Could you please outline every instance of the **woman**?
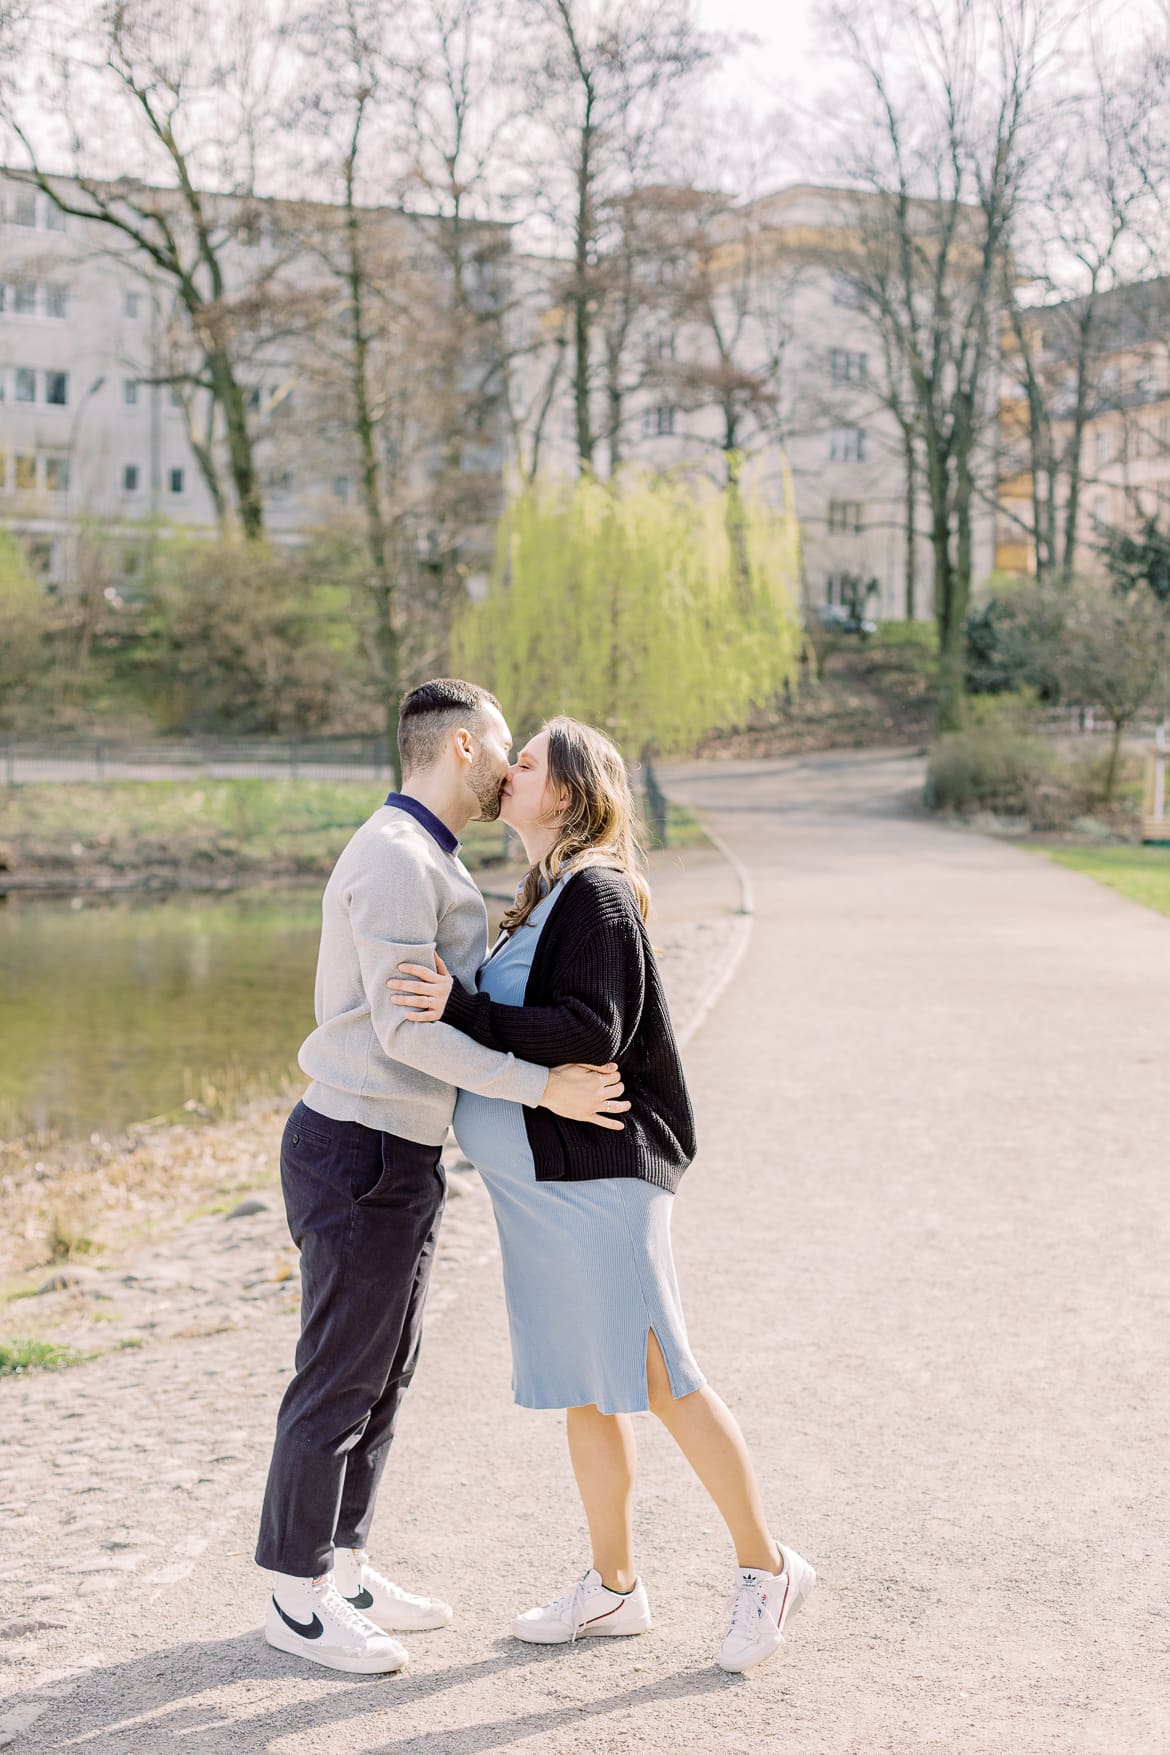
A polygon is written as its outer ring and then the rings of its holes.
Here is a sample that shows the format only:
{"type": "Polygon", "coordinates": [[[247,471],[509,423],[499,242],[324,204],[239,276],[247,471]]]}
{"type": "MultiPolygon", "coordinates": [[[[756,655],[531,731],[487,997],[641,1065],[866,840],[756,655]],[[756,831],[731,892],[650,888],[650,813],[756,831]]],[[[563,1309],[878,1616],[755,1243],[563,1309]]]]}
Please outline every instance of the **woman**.
{"type": "Polygon", "coordinates": [[[673,1192],[695,1149],[693,1115],[646,925],[649,895],[640,867],[633,800],[621,755],[606,736],[571,719],[553,719],[522,751],[502,788],[501,817],[521,836],[530,867],[472,995],[453,983],[444,966],[403,965],[391,989],[419,1022],[443,1021],[487,1044],[544,1065],[618,1062],[628,1098],[609,1134],[516,1104],[460,1093],[454,1119],[456,1137],[490,1192],[501,1241],[517,1403],[532,1408],[565,1408],[571,1457],[593,1544],[591,1570],[553,1601],[518,1616],[512,1631],[537,1644],[571,1642],[586,1634],[633,1635],[652,1625],[647,1593],[634,1568],[631,1521],[635,1450],[631,1413],[650,1409],[666,1425],[716,1504],[732,1536],[739,1568],[719,1664],[743,1672],[775,1655],[788,1621],[816,1583],[813,1567],[770,1535],[744,1439],[732,1415],[704,1379],[688,1344],[669,1240],[673,1192]]]}

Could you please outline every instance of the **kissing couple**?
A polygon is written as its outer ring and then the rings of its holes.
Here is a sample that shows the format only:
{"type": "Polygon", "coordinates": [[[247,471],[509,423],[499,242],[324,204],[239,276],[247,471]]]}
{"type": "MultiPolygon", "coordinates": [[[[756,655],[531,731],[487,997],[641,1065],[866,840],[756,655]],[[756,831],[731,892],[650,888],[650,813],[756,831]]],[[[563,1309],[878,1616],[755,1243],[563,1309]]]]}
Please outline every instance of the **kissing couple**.
{"type": "Polygon", "coordinates": [[[280,1172],[290,1231],[300,1253],[302,1308],[294,1375],[280,1405],[255,1560],[274,1575],[264,1631],[270,1645],[331,1669],[368,1674],[401,1669],[409,1654],[394,1636],[448,1625],[452,1608],[386,1579],[366,1554],[378,1486],[419,1350],[423,1310],[446,1193],[440,1152],[450,1127],[490,1193],[500,1240],[518,1405],[566,1410],[569,1449],[591,1539],[590,1567],[549,1602],[517,1614],[513,1635],[543,1645],[642,1633],[651,1627],[650,1602],[632,1555],[633,1412],[651,1410],[675,1439],[727,1524],[737,1563],[718,1663],[744,1672],[772,1657],[816,1580],[810,1564],[773,1538],[740,1426],[705,1380],[689,1346],[669,1240],[673,1194],[696,1149],[693,1112],[645,920],[649,903],[629,782],[620,753],[603,733],[565,717],[549,721],[510,764],[512,737],[496,697],[464,681],[439,678],[413,690],[402,700],[398,735],[403,781],[348,842],[325,886],[313,1029],[298,1056],[310,1083],[283,1131],[280,1172]],[[522,838],[529,866],[489,956],[485,903],[460,859],[458,837],[469,821],[499,818],[522,838]]]}

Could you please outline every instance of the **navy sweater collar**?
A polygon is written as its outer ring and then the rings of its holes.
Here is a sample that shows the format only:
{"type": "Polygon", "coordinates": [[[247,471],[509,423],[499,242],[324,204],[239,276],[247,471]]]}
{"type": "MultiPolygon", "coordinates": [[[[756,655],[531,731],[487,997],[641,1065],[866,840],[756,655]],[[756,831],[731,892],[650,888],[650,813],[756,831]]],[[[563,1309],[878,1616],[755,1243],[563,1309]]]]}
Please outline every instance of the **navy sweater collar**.
{"type": "Polygon", "coordinates": [[[459,841],[452,831],[423,804],[409,795],[392,791],[385,800],[385,805],[402,810],[417,820],[447,854],[457,853],[459,841]]]}

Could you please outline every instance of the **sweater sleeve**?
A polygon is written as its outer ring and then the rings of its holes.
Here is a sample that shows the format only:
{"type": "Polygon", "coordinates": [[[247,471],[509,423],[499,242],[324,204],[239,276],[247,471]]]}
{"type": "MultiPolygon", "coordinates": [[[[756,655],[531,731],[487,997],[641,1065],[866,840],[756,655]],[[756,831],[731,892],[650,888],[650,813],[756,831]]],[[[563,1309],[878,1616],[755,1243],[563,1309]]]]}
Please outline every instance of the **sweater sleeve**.
{"type": "Polygon", "coordinates": [[[428,873],[394,846],[383,848],[378,868],[357,875],[349,893],[349,918],[374,1031],[385,1055],[445,1083],[490,1097],[518,1101],[531,1107],[539,1105],[548,1082],[545,1066],[519,1058],[511,1051],[476,1042],[447,1023],[415,1023],[403,1008],[395,1005],[387,984],[403,961],[423,962],[433,968],[438,924],[438,898],[428,873]]]}
{"type": "Polygon", "coordinates": [[[482,993],[469,994],[456,982],[451,989],[440,1026],[451,1025],[484,1046],[507,1051],[546,1068],[569,1063],[600,1065],[615,1059],[622,1044],[629,1041],[639,1021],[645,988],[644,954],[641,937],[626,920],[618,919],[598,925],[551,973],[552,1000],[544,1006],[512,1006],[499,1003],[482,993]]]}

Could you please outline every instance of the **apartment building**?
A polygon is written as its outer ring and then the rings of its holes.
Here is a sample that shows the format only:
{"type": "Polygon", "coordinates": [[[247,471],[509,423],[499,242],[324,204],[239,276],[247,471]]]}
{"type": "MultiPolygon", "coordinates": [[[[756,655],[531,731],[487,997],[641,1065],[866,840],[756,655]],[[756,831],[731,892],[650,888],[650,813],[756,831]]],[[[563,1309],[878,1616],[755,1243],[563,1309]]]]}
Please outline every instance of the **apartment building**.
{"type": "Polygon", "coordinates": [[[1009,335],[1004,338],[1005,378],[1000,408],[1001,468],[997,494],[996,567],[1006,571],[1036,573],[1037,502],[1042,531],[1051,525],[1060,562],[1075,460],[1079,476],[1075,562],[1078,572],[1101,573],[1101,544],[1110,531],[1136,529],[1144,518],[1170,519],[1170,276],[1119,286],[1096,296],[1091,311],[1083,298],[1032,310],[1026,334],[1041,397],[1050,417],[1053,468],[1041,467],[1039,484],[1033,480],[1028,401],[1018,343],[1009,335]],[[1078,379],[1083,379],[1079,458],[1075,440],[1078,379]],[[1086,320],[1089,325],[1084,371],[1077,370],[1086,320]]]}
{"type": "MultiPolygon", "coordinates": [[[[748,485],[794,510],[801,526],[805,595],[812,606],[841,604],[849,580],[876,581],[867,612],[894,619],[906,613],[909,502],[902,436],[882,397],[882,351],[848,272],[856,259],[855,196],[802,183],[747,203],[704,191],[649,188],[628,203],[635,292],[616,338],[605,308],[597,319],[593,420],[600,468],[613,460],[725,478],[731,449],[742,455],[748,485]]],[[[189,365],[189,329],[175,316],[169,287],[105,226],[64,216],[43,194],[0,173],[0,518],[22,531],[45,579],[68,588],[72,533],[85,514],[135,539],[155,524],[214,529],[217,506],[200,460],[222,443],[208,438],[209,394],[180,378],[189,365]]],[[[259,324],[238,347],[268,531],[289,542],[356,504],[360,462],[346,412],[344,297],[320,283],[322,253],[312,240],[337,234],[337,208],[210,196],[231,295],[246,312],[250,287],[288,301],[291,319],[259,324]]],[[[506,305],[506,321],[479,327],[501,358],[460,361],[446,388],[462,387],[466,420],[458,466],[469,486],[467,577],[482,580],[510,463],[545,474],[572,474],[577,461],[571,342],[562,306],[568,264],[512,252],[509,227],[487,227],[472,277],[482,313],[506,305]]],[[[438,304],[447,270],[434,221],[383,208],[363,215],[403,293],[399,355],[388,365],[382,442],[388,472],[409,472],[421,545],[427,541],[425,506],[438,466],[425,418],[436,397],[436,361],[424,337],[428,309],[438,304]]],[[[932,613],[926,506],[915,501],[916,615],[932,613]]],[[[977,519],[975,577],[994,564],[994,512],[977,519]]]]}
{"type": "MultiPolygon", "coordinates": [[[[908,548],[915,543],[915,615],[932,614],[928,510],[919,492],[910,515],[907,460],[902,433],[884,397],[882,345],[856,291],[857,234],[856,195],[800,183],[748,203],[710,197],[700,223],[674,225],[665,285],[649,303],[643,341],[644,373],[631,403],[627,452],[655,468],[702,467],[718,479],[725,468],[723,449],[733,432],[751,480],[779,505],[789,491],[801,529],[805,595],[812,607],[842,603],[848,581],[875,581],[867,613],[895,619],[906,614],[908,548]]],[[[974,536],[975,577],[986,575],[995,558],[990,459],[980,456],[990,491],[977,506],[974,536]]]]}
{"type": "MultiPolygon", "coordinates": [[[[187,322],[175,309],[172,287],[138,252],[102,223],[66,215],[43,193],[0,172],[0,520],[20,532],[38,571],[51,587],[69,588],[78,522],[89,516],[125,538],[127,570],[145,533],[159,526],[211,531],[217,524],[216,498],[206,463],[212,461],[229,504],[231,493],[210,391],[200,385],[187,322]]],[[[356,507],[361,463],[348,402],[347,302],[324,267],[326,245],[339,231],[339,209],[317,204],[207,197],[233,312],[234,347],[269,534],[289,542],[356,507]]],[[[381,321],[407,366],[371,351],[372,393],[382,396],[382,374],[434,376],[422,342],[425,312],[441,306],[449,271],[433,219],[379,208],[363,212],[363,227],[380,282],[398,289],[397,307],[386,299],[381,321]]],[[[472,539],[484,547],[502,495],[504,440],[498,412],[476,399],[459,460],[478,505],[472,539]]],[[[421,506],[434,467],[434,436],[407,406],[385,422],[386,469],[421,506]]],[[[466,277],[472,300],[494,298],[489,262],[507,245],[507,227],[470,230],[490,234],[490,248],[470,251],[466,277]]],[[[151,199],[178,204],[175,195],[152,189],[151,199]]],[[[404,399],[422,412],[424,396],[404,399]]],[[[475,379],[463,361],[453,371],[475,379]]]]}

